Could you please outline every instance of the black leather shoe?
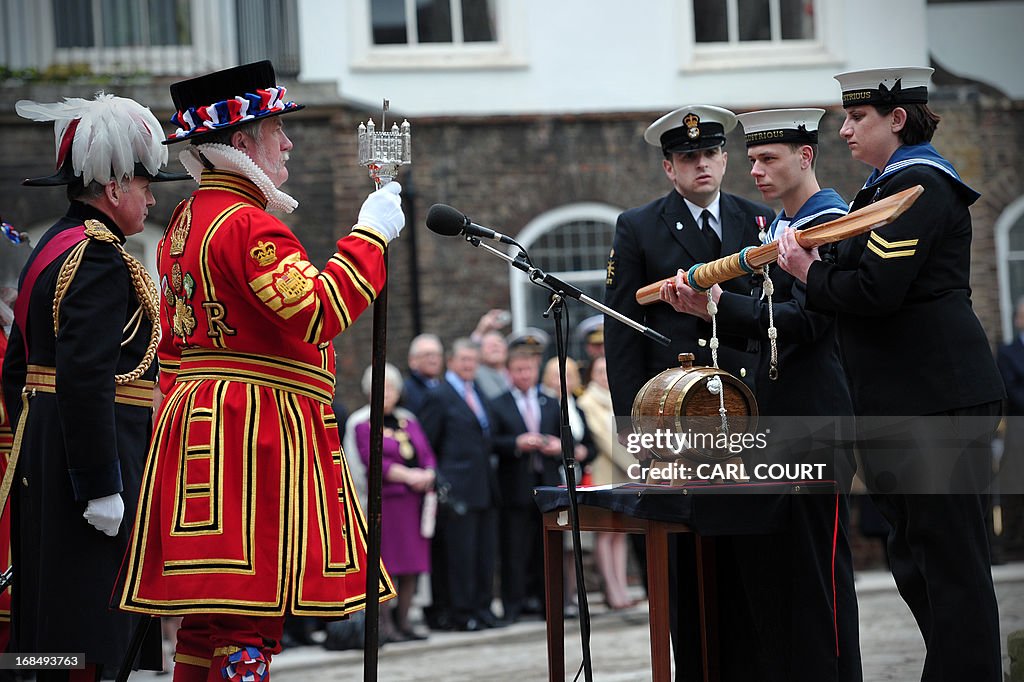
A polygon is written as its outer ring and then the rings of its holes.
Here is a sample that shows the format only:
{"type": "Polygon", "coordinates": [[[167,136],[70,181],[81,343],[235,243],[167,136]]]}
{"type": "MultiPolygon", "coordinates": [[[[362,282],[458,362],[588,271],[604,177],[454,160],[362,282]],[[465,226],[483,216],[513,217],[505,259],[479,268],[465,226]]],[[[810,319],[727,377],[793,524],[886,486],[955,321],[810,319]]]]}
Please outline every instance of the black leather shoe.
{"type": "Polygon", "coordinates": [[[428,639],[428,635],[425,633],[411,627],[400,631],[407,641],[420,641],[428,639]]]}
{"type": "Polygon", "coordinates": [[[454,629],[458,631],[464,631],[471,632],[480,631],[486,629],[486,625],[477,619],[472,617],[458,622],[457,622],[454,629]]]}
{"type": "Polygon", "coordinates": [[[426,617],[426,624],[430,630],[439,631],[450,631],[456,629],[456,624],[448,614],[431,614],[426,617]]]}
{"type": "Polygon", "coordinates": [[[490,612],[487,612],[480,614],[478,618],[481,623],[488,628],[500,628],[508,626],[509,624],[506,620],[500,619],[494,614],[490,612]]]}
{"type": "Polygon", "coordinates": [[[545,609],[544,604],[540,599],[533,597],[529,597],[524,602],[521,611],[521,613],[528,615],[544,615],[545,609]]]}

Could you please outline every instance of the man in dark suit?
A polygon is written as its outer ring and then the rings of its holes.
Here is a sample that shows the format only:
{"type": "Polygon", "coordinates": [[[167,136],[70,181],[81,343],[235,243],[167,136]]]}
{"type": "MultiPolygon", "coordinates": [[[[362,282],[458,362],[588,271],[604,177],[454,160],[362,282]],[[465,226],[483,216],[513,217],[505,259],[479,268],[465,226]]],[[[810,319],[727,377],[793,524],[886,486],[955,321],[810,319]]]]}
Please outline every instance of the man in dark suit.
{"type": "MultiPolygon", "coordinates": [[[[830,476],[842,477],[839,493],[789,496],[790,521],[784,532],[742,538],[735,546],[742,557],[741,570],[760,645],[751,655],[762,679],[858,682],[861,678],[857,608],[852,561],[848,538],[848,506],[845,492],[853,468],[848,450],[836,447],[853,408],[837,347],[834,316],[805,309],[806,286],[781,269],[769,269],[774,292],[770,300],[761,297],[761,286],[749,296],[725,291],[717,284],[711,288],[720,330],[761,340],[762,351],[755,381],[760,416],[787,417],[760,423],[758,429],[772,432],[773,456],[782,461],[813,461],[832,465],[834,456],[843,467],[829,467],[830,476]],[[777,330],[778,354],[770,352],[770,328],[777,330]]],[[[787,225],[801,230],[846,215],[847,203],[832,189],[820,189],[814,170],[821,109],[788,109],[751,112],[737,116],[744,128],[752,177],[765,199],[782,201],[783,208],[766,231],[764,242],[772,242],[787,225]]],[[[675,283],[664,286],[664,297],[677,311],[710,320],[706,294],[695,291],[678,276],[675,283]]]]}
{"type": "Polygon", "coordinates": [[[498,458],[498,481],[501,499],[499,518],[499,539],[501,562],[501,594],[505,619],[514,622],[525,611],[538,611],[543,597],[543,585],[540,573],[543,558],[540,531],[540,513],[533,499],[532,490],[536,485],[559,485],[558,466],[561,460],[561,447],[559,435],[560,415],[558,401],[549,397],[539,390],[538,381],[541,356],[524,344],[512,347],[506,365],[513,387],[493,400],[493,446],[498,458]]]}
{"type": "Polygon", "coordinates": [[[493,418],[488,404],[473,379],[479,362],[479,349],[470,339],[462,338],[454,341],[448,356],[447,371],[439,384],[428,392],[419,415],[420,423],[436,454],[438,485],[446,487],[447,502],[440,507],[432,551],[432,605],[429,612],[429,622],[438,627],[472,631],[500,625],[490,609],[496,545],[496,482],[491,463],[491,422],[493,418]]]}
{"type": "MultiPolygon", "coordinates": [[[[607,265],[605,302],[611,308],[671,338],[670,347],[661,346],[611,318],[606,320],[604,340],[609,383],[615,415],[620,418],[629,416],[634,398],[645,382],[662,371],[677,366],[679,353],[694,352],[697,365],[712,365],[711,351],[705,341],[711,337],[711,324],[699,318],[680,314],[663,302],[645,307],[636,302],[635,292],[647,284],[672,277],[680,270],[739,251],[743,247],[759,244],[758,232],[774,217],[769,207],[720,191],[728,157],[724,149],[726,133],[736,126],[736,116],[728,110],[704,105],[688,105],[663,116],[646,130],[645,141],[663,150],[663,169],[673,188],[668,194],[643,206],[627,210],[619,216],[607,265]]],[[[673,640],[679,680],[699,679],[701,655],[698,647],[696,578],[693,570],[695,553],[692,536],[681,536],[677,541],[679,556],[671,567],[681,580],[671,599],[673,640]]],[[[752,384],[758,361],[757,341],[723,335],[718,353],[719,366],[752,384]]],[[[724,283],[723,289],[749,295],[754,286],[750,276],[724,283]]],[[[726,542],[719,543],[720,564],[726,564],[726,542]]]]}
{"type": "Polygon", "coordinates": [[[418,416],[426,396],[430,389],[440,384],[444,368],[444,349],[440,339],[436,334],[426,333],[417,336],[410,342],[408,357],[409,374],[404,383],[400,405],[418,416]]]}

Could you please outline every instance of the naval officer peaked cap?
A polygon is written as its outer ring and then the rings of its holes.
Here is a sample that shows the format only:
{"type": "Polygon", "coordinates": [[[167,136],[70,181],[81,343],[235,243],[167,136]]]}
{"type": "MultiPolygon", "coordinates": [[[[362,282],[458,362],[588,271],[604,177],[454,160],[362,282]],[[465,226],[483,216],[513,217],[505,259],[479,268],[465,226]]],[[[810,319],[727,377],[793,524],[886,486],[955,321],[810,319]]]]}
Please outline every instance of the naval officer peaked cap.
{"type": "Polygon", "coordinates": [[[871,104],[876,105],[894,105],[928,102],[928,81],[934,69],[927,67],[892,67],[846,72],[834,76],[841,86],[843,107],[871,104]]]}
{"type": "Polygon", "coordinates": [[[818,144],[818,124],[826,110],[815,108],[795,108],[787,109],[761,110],[737,115],[737,119],[743,128],[747,147],[768,144],[783,143],[818,144]]]}
{"type": "Polygon", "coordinates": [[[680,152],[684,153],[722,146],[726,141],[726,134],[736,126],[736,115],[727,109],[708,105],[688,105],[664,115],[648,127],[643,138],[651,145],[662,148],[664,153],[680,152]]]}

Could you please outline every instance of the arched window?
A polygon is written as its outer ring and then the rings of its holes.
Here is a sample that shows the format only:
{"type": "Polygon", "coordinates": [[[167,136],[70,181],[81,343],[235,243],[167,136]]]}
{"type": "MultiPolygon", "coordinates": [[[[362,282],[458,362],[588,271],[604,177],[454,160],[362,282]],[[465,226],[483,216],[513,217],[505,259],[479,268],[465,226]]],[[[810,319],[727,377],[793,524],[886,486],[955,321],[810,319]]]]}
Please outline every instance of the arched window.
{"type": "MultiPolygon", "coordinates": [[[[599,203],[576,203],[554,209],[538,216],[524,227],[516,239],[526,248],[535,266],[555,277],[578,288],[586,295],[603,303],[605,283],[605,269],[613,238],[616,219],[622,209],[599,203]]],[[[530,282],[523,273],[510,267],[510,293],[513,327],[538,326],[549,332],[552,326],[541,316],[550,304],[549,292],[530,282]]],[[[573,326],[597,312],[585,304],[573,303],[571,309],[573,326]]],[[[509,252],[514,255],[519,251],[513,248],[509,252]]]]}
{"type": "Polygon", "coordinates": [[[1020,197],[1008,206],[996,221],[995,230],[1000,298],[1000,317],[1002,324],[1003,340],[1008,342],[1012,338],[1014,309],[1017,300],[1024,296],[1024,197],[1020,197]]]}

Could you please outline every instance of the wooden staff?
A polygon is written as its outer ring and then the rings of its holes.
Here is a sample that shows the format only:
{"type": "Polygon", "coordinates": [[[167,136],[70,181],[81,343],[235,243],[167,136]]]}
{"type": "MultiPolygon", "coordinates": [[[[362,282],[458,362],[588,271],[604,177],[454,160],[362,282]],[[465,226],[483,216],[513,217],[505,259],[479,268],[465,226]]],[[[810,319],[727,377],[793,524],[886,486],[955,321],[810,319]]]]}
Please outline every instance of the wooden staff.
{"type": "MultiPolygon", "coordinates": [[[[887,197],[842,217],[795,233],[796,242],[807,249],[849,238],[891,223],[910,207],[925,190],[920,184],[887,197]]],[[[777,241],[762,246],[745,248],[738,253],[718,259],[709,263],[694,265],[683,277],[692,288],[703,291],[709,289],[715,284],[750,273],[777,260],[777,241]]],[[[673,277],[643,287],[636,292],[636,301],[642,305],[649,305],[663,300],[660,294],[663,284],[675,282],[673,277]]]]}

